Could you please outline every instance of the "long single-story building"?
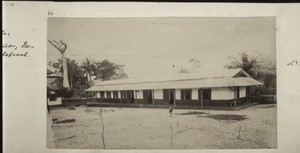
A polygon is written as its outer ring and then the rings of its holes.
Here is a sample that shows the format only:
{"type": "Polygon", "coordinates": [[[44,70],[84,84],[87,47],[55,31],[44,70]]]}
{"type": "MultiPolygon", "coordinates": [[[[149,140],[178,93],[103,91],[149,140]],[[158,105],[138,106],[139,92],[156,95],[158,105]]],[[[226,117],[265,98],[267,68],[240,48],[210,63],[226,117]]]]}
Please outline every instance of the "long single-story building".
{"type": "Polygon", "coordinates": [[[194,74],[180,74],[168,76],[168,75],[161,77],[142,78],[140,79],[136,78],[104,81],[96,84],[85,91],[88,92],[92,92],[94,97],[100,102],[115,103],[128,103],[158,105],[168,105],[175,106],[184,105],[197,106],[202,108],[206,106],[237,106],[241,102],[247,101],[248,96],[250,93],[250,88],[254,86],[261,86],[262,83],[254,79],[242,69],[230,69],[232,70],[216,71],[210,71],[194,74]]]}

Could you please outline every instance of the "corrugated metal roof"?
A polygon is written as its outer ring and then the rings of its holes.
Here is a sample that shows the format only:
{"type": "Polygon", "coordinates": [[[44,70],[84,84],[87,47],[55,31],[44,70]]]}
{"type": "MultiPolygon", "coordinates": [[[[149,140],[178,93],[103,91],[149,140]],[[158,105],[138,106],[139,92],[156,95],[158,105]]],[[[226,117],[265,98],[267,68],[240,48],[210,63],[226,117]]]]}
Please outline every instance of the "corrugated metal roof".
{"type": "Polygon", "coordinates": [[[237,74],[241,72],[247,76],[248,74],[244,71],[241,69],[229,69],[231,70],[212,71],[201,71],[201,73],[194,73],[190,74],[190,73],[183,74],[169,75],[158,76],[154,76],[139,78],[131,78],[127,79],[111,80],[105,81],[95,84],[95,86],[100,85],[108,85],[119,84],[138,83],[155,82],[174,81],[182,80],[197,79],[213,78],[228,77],[233,77],[237,74]]]}
{"type": "Polygon", "coordinates": [[[85,91],[104,91],[125,90],[129,90],[164,89],[173,89],[196,88],[201,88],[222,87],[245,86],[257,85],[261,85],[262,83],[255,80],[249,77],[233,77],[240,72],[248,74],[241,69],[232,69],[234,70],[229,70],[224,73],[217,72],[220,74],[212,75],[212,73],[196,74],[183,74],[177,76],[173,76],[170,78],[167,76],[163,77],[162,79],[158,77],[157,78],[127,79],[106,81],[99,83],[88,89],[85,91]]]}

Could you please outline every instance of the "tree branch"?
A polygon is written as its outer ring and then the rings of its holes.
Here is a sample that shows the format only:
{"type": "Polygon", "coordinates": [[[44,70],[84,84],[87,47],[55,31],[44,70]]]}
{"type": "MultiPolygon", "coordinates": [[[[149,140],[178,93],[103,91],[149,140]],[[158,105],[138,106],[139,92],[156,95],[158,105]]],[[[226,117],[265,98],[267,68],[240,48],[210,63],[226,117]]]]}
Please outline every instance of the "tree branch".
{"type": "Polygon", "coordinates": [[[54,40],[50,41],[52,40],[48,40],[49,43],[62,53],[64,53],[66,51],[67,47],[67,46],[64,42],[63,43],[61,39],[59,44],[58,42],[54,40]]]}

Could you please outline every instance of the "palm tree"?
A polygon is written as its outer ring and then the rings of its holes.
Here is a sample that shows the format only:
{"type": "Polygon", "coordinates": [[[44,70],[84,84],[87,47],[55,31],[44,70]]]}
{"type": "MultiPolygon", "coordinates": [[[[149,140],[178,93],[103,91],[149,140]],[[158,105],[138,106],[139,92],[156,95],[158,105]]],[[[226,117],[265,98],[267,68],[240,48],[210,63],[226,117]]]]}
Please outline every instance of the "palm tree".
{"type": "Polygon", "coordinates": [[[90,82],[92,81],[91,76],[94,75],[95,69],[95,61],[93,59],[87,58],[83,61],[82,66],[82,68],[84,73],[86,76],[86,77],[89,81],[90,82]]]}
{"type": "Polygon", "coordinates": [[[225,66],[225,67],[229,69],[233,69],[240,68],[247,72],[251,77],[255,77],[257,74],[260,67],[260,63],[258,61],[258,57],[261,55],[254,56],[256,57],[251,57],[246,53],[241,53],[241,60],[234,59],[231,63],[225,66]]]}

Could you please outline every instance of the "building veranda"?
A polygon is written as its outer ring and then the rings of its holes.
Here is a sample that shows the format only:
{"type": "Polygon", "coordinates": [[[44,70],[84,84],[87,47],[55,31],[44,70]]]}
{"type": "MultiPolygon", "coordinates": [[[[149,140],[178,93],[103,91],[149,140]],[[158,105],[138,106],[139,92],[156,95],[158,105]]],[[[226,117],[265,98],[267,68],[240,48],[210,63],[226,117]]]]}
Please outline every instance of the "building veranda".
{"type": "MultiPolygon", "coordinates": [[[[230,69],[232,70],[218,71],[211,71],[194,74],[181,74],[169,76],[145,78],[138,79],[138,78],[104,81],[96,84],[85,91],[88,92],[92,92],[93,97],[100,103],[116,103],[145,105],[160,106],[173,106],[171,107],[187,106],[200,108],[204,108],[209,106],[226,107],[234,107],[252,102],[251,97],[254,93],[253,91],[260,88],[263,84],[260,82],[252,78],[243,69],[230,69]]],[[[257,90],[256,95],[261,91],[257,90]]]]}

